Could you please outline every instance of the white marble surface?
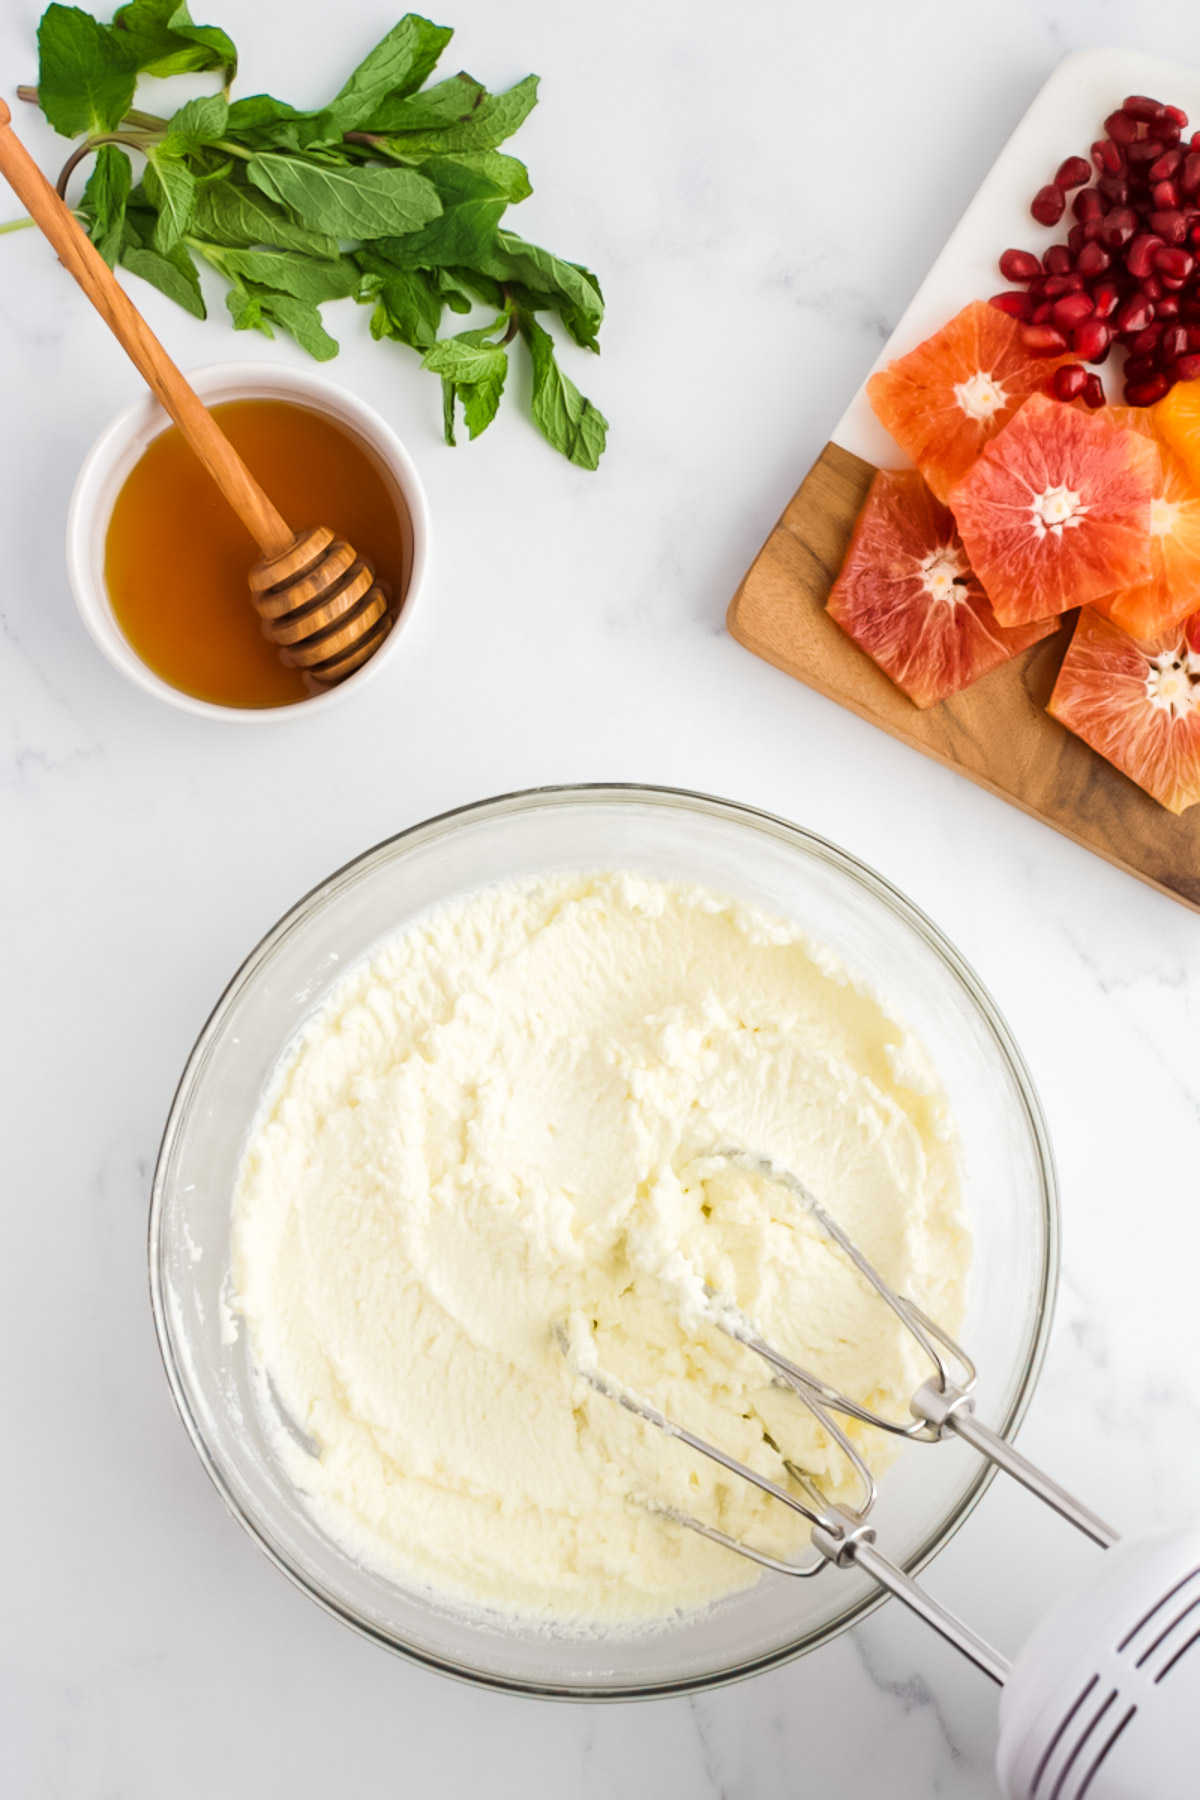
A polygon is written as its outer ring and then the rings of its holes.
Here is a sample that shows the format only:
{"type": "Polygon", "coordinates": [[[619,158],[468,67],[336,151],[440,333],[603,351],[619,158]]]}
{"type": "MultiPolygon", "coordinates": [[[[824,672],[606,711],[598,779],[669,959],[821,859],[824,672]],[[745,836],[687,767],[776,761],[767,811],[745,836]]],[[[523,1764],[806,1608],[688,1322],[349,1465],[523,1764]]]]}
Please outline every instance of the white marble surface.
{"type": "MultiPolygon", "coordinates": [[[[1200,1509],[1200,1179],[1200,935],[1197,918],[757,662],[724,635],[723,611],[736,582],[1036,87],[1069,49],[1123,40],[1200,65],[1195,7],[1092,4],[715,4],[456,0],[460,60],[495,86],[537,68],[545,100],[520,138],[539,189],[521,219],[528,234],[595,265],[612,302],[602,359],[571,362],[614,426],[601,474],[573,471],[513,411],[474,447],[442,448],[435,386],[406,352],[369,343],[365,313],[337,312],[345,352],[330,372],[387,412],[423,468],[438,534],[433,582],[404,654],[386,680],[325,721],[254,733],[190,721],[132,690],[101,660],[75,619],[61,547],[69,486],[90,439],[137,391],[136,377],[33,234],[0,239],[0,526],[6,557],[0,661],[4,982],[2,1250],[5,1474],[0,1787],[7,1796],[250,1800],[281,1793],[596,1800],[993,1797],[994,1690],[895,1606],[816,1656],[749,1684],[689,1702],[587,1709],[495,1698],[407,1668],[330,1622],[285,1582],[227,1518],[175,1418],[152,1338],[144,1266],[145,1209],[156,1144],[178,1070],[224,979],[275,916],[335,865],[409,822],[484,794],[543,782],[619,778],[703,788],[773,809],[843,843],[909,891],[970,957],[1012,1023],[1045,1100],[1065,1199],[1065,1274],[1051,1352],[1022,1441],[1122,1525],[1181,1519],[1200,1509]]],[[[930,1584],[1009,1649],[1090,1550],[1016,1491],[998,1486],[930,1573],[930,1584]]],[[[270,85],[301,102],[319,99],[394,17],[384,0],[343,0],[335,46],[317,0],[213,0],[244,50],[243,92],[270,85]]],[[[139,286],[148,316],[183,363],[262,355],[262,341],[194,323],[139,286]]],[[[0,13],[4,91],[31,74],[36,0],[9,0],[0,13]]],[[[49,168],[63,153],[22,109],[24,136],[49,168]]]]}

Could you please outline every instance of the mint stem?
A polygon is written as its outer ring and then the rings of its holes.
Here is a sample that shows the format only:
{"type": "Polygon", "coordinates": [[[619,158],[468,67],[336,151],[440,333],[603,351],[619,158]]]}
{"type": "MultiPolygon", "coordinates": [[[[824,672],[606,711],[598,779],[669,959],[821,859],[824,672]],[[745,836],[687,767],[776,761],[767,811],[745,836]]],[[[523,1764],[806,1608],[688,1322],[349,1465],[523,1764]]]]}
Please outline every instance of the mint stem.
{"type": "Polygon", "coordinates": [[[10,233],[32,227],[35,221],[29,216],[6,223],[0,224],[0,235],[10,233]]]}

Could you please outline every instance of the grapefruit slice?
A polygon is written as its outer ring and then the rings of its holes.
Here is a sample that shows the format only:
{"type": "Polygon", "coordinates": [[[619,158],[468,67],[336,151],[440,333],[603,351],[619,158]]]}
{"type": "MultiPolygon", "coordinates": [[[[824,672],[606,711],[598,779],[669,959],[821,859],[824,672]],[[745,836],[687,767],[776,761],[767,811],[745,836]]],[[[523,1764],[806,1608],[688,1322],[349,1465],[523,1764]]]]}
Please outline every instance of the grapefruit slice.
{"type": "Polygon", "coordinates": [[[1157,445],[1162,466],[1151,507],[1151,581],[1093,601],[1097,609],[1136,639],[1154,639],[1200,608],[1200,496],[1183,461],[1170,446],[1155,410],[1139,407],[1111,406],[1107,415],[1114,423],[1141,434],[1157,445]]]}
{"type": "Polygon", "coordinates": [[[1151,503],[1159,482],[1160,460],[1154,444],[1144,437],[1069,405],[1036,394],[1020,409],[952,490],[950,503],[969,558],[1002,624],[1015,627],[1151,580],[1151,503]]]}
{"type": "Polygon", "coordinates": [[[1031,394],[1047,390],[1055,370],[1068,358],[1036,359],[1023,347],[1019,322],[983,301],[969,304],[937,333],[869,379],[866,391],[873,409],[887,430],[920,470],[936,497],[945,502],[952,486],[1031,394]]]}
{"type": "Polygon", "coordinates": [[[999,626],[982,588],[970,569],[949,510],[938,501],[917,471],[877,472],[826,606],[831,616],[919,707],[928,707],[964,687],[1055,629],[1055,620],[1009,630],[999,626]]]}
{"type": "Polygon", "coordinates": [[[1200,616],[1148,643],[1141,645],[1091,608],[1083,608],[1048,706],[1049,712],[1172,812],[1178,813],[1200,800],[1200,649],[1200,616]]]}

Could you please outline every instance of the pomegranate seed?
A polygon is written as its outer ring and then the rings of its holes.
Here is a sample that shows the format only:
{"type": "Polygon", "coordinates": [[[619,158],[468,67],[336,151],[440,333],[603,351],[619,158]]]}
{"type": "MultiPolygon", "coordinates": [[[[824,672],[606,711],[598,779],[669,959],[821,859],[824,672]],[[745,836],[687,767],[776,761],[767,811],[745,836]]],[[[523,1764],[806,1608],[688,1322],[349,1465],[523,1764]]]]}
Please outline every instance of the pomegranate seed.
{"type": "Polygon", "coordinates": [[[1169,391],[1171,383],[1168,377],[1161,372],[1141,381],[1132,383],[1126,382],[1124,390],[1124,397],[1127,404],[1138,406],[1149,406],[1154,404],[1169,391]]]}
{"type": "Polygon", "coordinates": [[[1089,363],[1101,363],[1108,354],[1112,341],[1112,332],[1109,326],[1093,315],[1082,322],[1074,331],[1072,346],[1075,354],[1081,361],[1089,363]]]}
{"type": "Polygon", "coordinates": [[[1175,364],[1174,371],[1177,379],[1188,381],[1193,380],[1200,376],[1200,354],[1190,353],[1178,358],[1175,364]]]}
{"type": "Polygon", "coordinates": [[[1010,281],[1023,282],[1031,281],[1042,274],[1042,265],[1038,258],[1030,253],[1019,249],[1006,249],[999,259],[999,269],[1004,278],[1010,281]]]}
{"type": "Polygon", "coordinates": [[[1150,353],[1140,355],[1132,355],[1127,358],[1123,373],[1126,382],[1136,382],[1141,381],[1159,372],[1159,363],[1157,355],[1150,353]]]}
{"type": "Polygon", "coordinates": [[[1053,306],[1051,317],[1054,326],[1065,332],[1071,332],[1085,320],[1092,316],[1094,309],[1093,301],[1086,293],[1076,292],[1061,297],[1053,306]]]}
{"type": "Polygon", "coordinates": [[[1167,119],[1178,126],[1181,132],[1188,126],[1188,115],[1184,110],[1175,105],[1165,104],[1163,110],[1167,119]]]}
{"type": "Polygon", "coordinates": [[[989,304],[1012,317],[1024,322],[1029,320],[1032,310],[1028,296],[1021,292],[1012,291],[992,295],[989,304]]]}
{"type": "Polygon", "coordinates": [[[1022,327],[1022,341],[1026,348],[1034,357],[1049,357],[1061,355],[1067,349],[1067,341],[1062,333],[1049,324],[1041,325],[1029,324],[1022,327]]]}
{"type": "Polygon", "coordinates": [[[1045,324],[1050,320],[1052,308],[1050,302],[1044,301],[1034,307],[1030,315],[1030,323],[1035,326],[1045,324]]]}
{"type": "MultiPolygon", "coordinates": [[[[1095,188],[1085,188],[1074,195],[1072,202],[1072,213],[1079,222],[1085,222],[1090,218],[1101,217],[1105,209],[1102,193],[1095,188]]],[[[1119,177],[1105,177],[1105,181],[1118,181],[1119,177]]]]}
{"type": "Polygon", "coordinates": [[[1044,281],[1042,289],[1045,298],[1055,300],[1065,295],[1081,292],[1086,285],[1084,276],[1075,271],[1071,274],[1051,276],[1044,281]]]}
{"type": "Polygon", "coordinates": [[[1162,103],[1150,97],[1142,95],[1133,95],[1126,98],[1123,102],[1121,110],[1129,119],[1144,122],[1160,119],[1166,116],[1166,109],[1162,103]]]}
{"type": "Polygon", "coordinates": [[[1180,302],[1177,294],[1169,293],[1156,303],[1156,321],[1162,321],[1173,320],[1179,316],[1180,302]]]}
{"type": "Polygon", "coordinates": [[[1188,235],[1190,241],[1195,245],[1200,245],[1200,224],[1196,224],[1190,228],[1188,235]]]}
{"type": "Polygon", "coordinates": [[[1137,231],[1139,222],[1136,214],[1129,207],[1115,207],[1105,215],[1100,235],[1101,242],[1109,248],[1119,248],[1132,239],[1137,231]]]}
{"type": "Polygon", "coordinates": [[[1124,151],[1116,141],[1098,140],[1091,145],[1091,158],[1098,175],[1119,175],[1125,167],[1124,151]]]}
{"type": "Polygon", "coordinates": [[[1200,188],[1200,152],[1193,150],[1184,158],[1179,175],[1179,185],[1185,195],[1195,194],[1200,188]]]}
{"type": "Polygon", "coordinates": [[[1129,202],[1132,190],[1129,180],[1125,176],[1104,175],[1097,181],[1096,188],[1083,190],[1076,197],[1077,201],[1082,199],[1090,193],[1108,202],[1110,206],[1125,205],[1129,202]]]}
{"type": "Polygon", "coordinates": [[[1031,204],[1030,212],[1036,221],[1047,226],[1052,226],[1060,220],[1065,209],[1065,197],[1061,189],[1052,183],[1040,189],[1031,204]]]}
{"type": "Polygon", "coordinates": [[[1200,327],[1194,326],[1188,326],[1188,347],[1189,353],[1195,353],[1200,352],[1200,327]]]}
{"type": "Polygon", "coordinates": [[[1188,340],[1186,327],[1175,324],[1164,330],[1159,347],[1159,354],[1165,360],[1173,363],[1188,352],[1188,340]]]}
{"type": "Polygon", "coordinates": [[[1174,182],[1167,180],[1161,180],[1152,185],[1151,196],[1155,207],[1161,210],[1170,210],[1177,209],[1179,204],[1179,195],[1174,182]]]}
{"type": "Polygon", "coordinates": [[[1195,258],[1184,249],[1172,247],[1165,247],[1155,250],[1153,257],[1154,268],[1160,275],[1185,279],[1192,273],[1195,266],[1195,258]]]}
{"type": "Polygon", "coordinates": [[[1149,223],[1151,230],[1163,238],[1168,244],[1179,245],[1184,243],[1188,230],[1187,221],[1182,211],[1172,209],[1152,211],[1149,217],[1149,223]]]}
{"type": "Polygon", "coordinates": [[[1059,167],[1054,178],[1054,184],[1063,189],[1070,189],[1078,187],[1088,182],[1091,176],[1091,168],[1087,160],[1077,155],[1066,158],[1059,167]]]}
{"type": "Polygon", "coordinates": [[[1140,284],[1140,290],[1142,294],[1152,305],[1157,303],[1162,298],[1163,290],[1161,280],[1153,275],[1144,278],[1140,284]]]}
{"type": "Polygon", "coordinates": [[[1115,329],[1122,333],[1143,331],[1153,320],[1153,307],[1143,293],[1136,293],[1128,298],[1121,306],[1115,315],[1114,322],[1115,329]]]}
{"type": "Polygon", "coordinates": [[[1152,140],[1141,140],[1129,146],[1125,153],[1130,172],[1136,174],[1144,174],[1161,153],[1159,145],[1152,140]]]}
{"type": "Polygon", "coordinates": [[[1094,410],[1105,405],[1105,395],[1100,376],[1089,373],[1081,396],[1087,406],[1094,410]]]}
{"type": "Polygon", "coordinates": [[[1103,216],[1086,220],[1083,225],[1084,236],[1087,241],[1100,241],[1103,233],[1103,216]]]}
{"type": "Polygon", "coordinates": [[[1162,239],[1151,233],[1142,232],[1136,235],[1130,244],[1125,259],[1125,267],[1134,278],[1140,279],[1150,275],[1155,265],[1154,259],[1158,250],[1164,247],[1162,239]]]}
{"type": "Polygon", "coordinates": [[[1067,246],[1072,255],[1077,256],[1088,241],[1085,234],[1085,230],[1082,224],[1077,223],[1069,229],[1067,240],[1067,246]]]}
{"type": "Polygon", "coordinates": [[[1138,123],[1136,119],[1127,116],[1125,112],[1118,110],[1109,115],[1105,122],[1105,129],[1110,139],[1119,145],[1126,145],[1133,142],[1138,137],[1138,123]]]}
{"type": "Polygon", "coordinates": [[[1166,151],[1149,167],[1149,177],[1152,182],[1174,179],[1184,159],[1184,151],[1177,147],[1166,151]]]}
{"type": "Polygon", "coordinates": [[[1084,244],[1078,255],[1076,262],[1077,272],[1086,278],[1090,279],[1107,271],[1111,265],[1111,258],[1099,243],[1084,244]]]}
{"type": "Polygon", "coordinates": [[[1043,261],[1046,272],[1052,276],[1061,276],[1067,274],[1072,269],[1072,259],[1069,251],[1066,246],[1059,244],[1054,244],[1046,251],[1043,261]]]}
{"type": "Polygon", "coordinates": [[[1158,278],[1169,295],[1176,293],[1185,286],[1184,278],[1172,277],[1168,275],[1163,275],[1158,278]]]}
{"type": "Polygon", "coordinates": [[[1055,373],[1052,385],[1055,397],[1063,402],[1069,402],[1081,396],[1087,382],[1087,373],[1079,364],[1061,366],[1055,373]]]}
{"type": "Polygon", "coordinates": [[[1165,117],[1147,123],[1147,140],[1171,146],[1178,144],[1181,135],[1179,126],[1172,120],[1165,117]]]}
{"type": "Polygon", "coordinates": [[[1148,356],[1156,349],[1163,332],[1163,326],[1157,321],[1142,331],[1134,334],[1128,347],[1131,356],[1148,356]]]}
{"type": "Polygon", "coordinates": [[[1093,291],[1093,298],[1096,318],[1105,319],[1111,316],[1116,309],[1121,297],[1119,288],[1112,282],[1100,283],[1093,291]]]}

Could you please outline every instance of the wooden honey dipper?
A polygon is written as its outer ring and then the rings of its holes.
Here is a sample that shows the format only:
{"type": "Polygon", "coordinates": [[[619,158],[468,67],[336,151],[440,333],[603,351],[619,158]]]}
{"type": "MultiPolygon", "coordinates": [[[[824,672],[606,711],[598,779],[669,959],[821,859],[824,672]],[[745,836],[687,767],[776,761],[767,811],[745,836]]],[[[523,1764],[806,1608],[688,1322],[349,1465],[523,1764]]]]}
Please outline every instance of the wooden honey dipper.
{"type": "Polygon", "coordinates": [[[386,596],[375,582],[372,567],[326,525],[295,532],[280,514],[153,333],[76,220],[14,134],[8,105],[0,98],[0,171],[122,346],[264,554],[247,578],[265,633],[287,665],[303,669],[316,684],[333,686],[370,658],[386,636],[391,624],[386,596]]]}

